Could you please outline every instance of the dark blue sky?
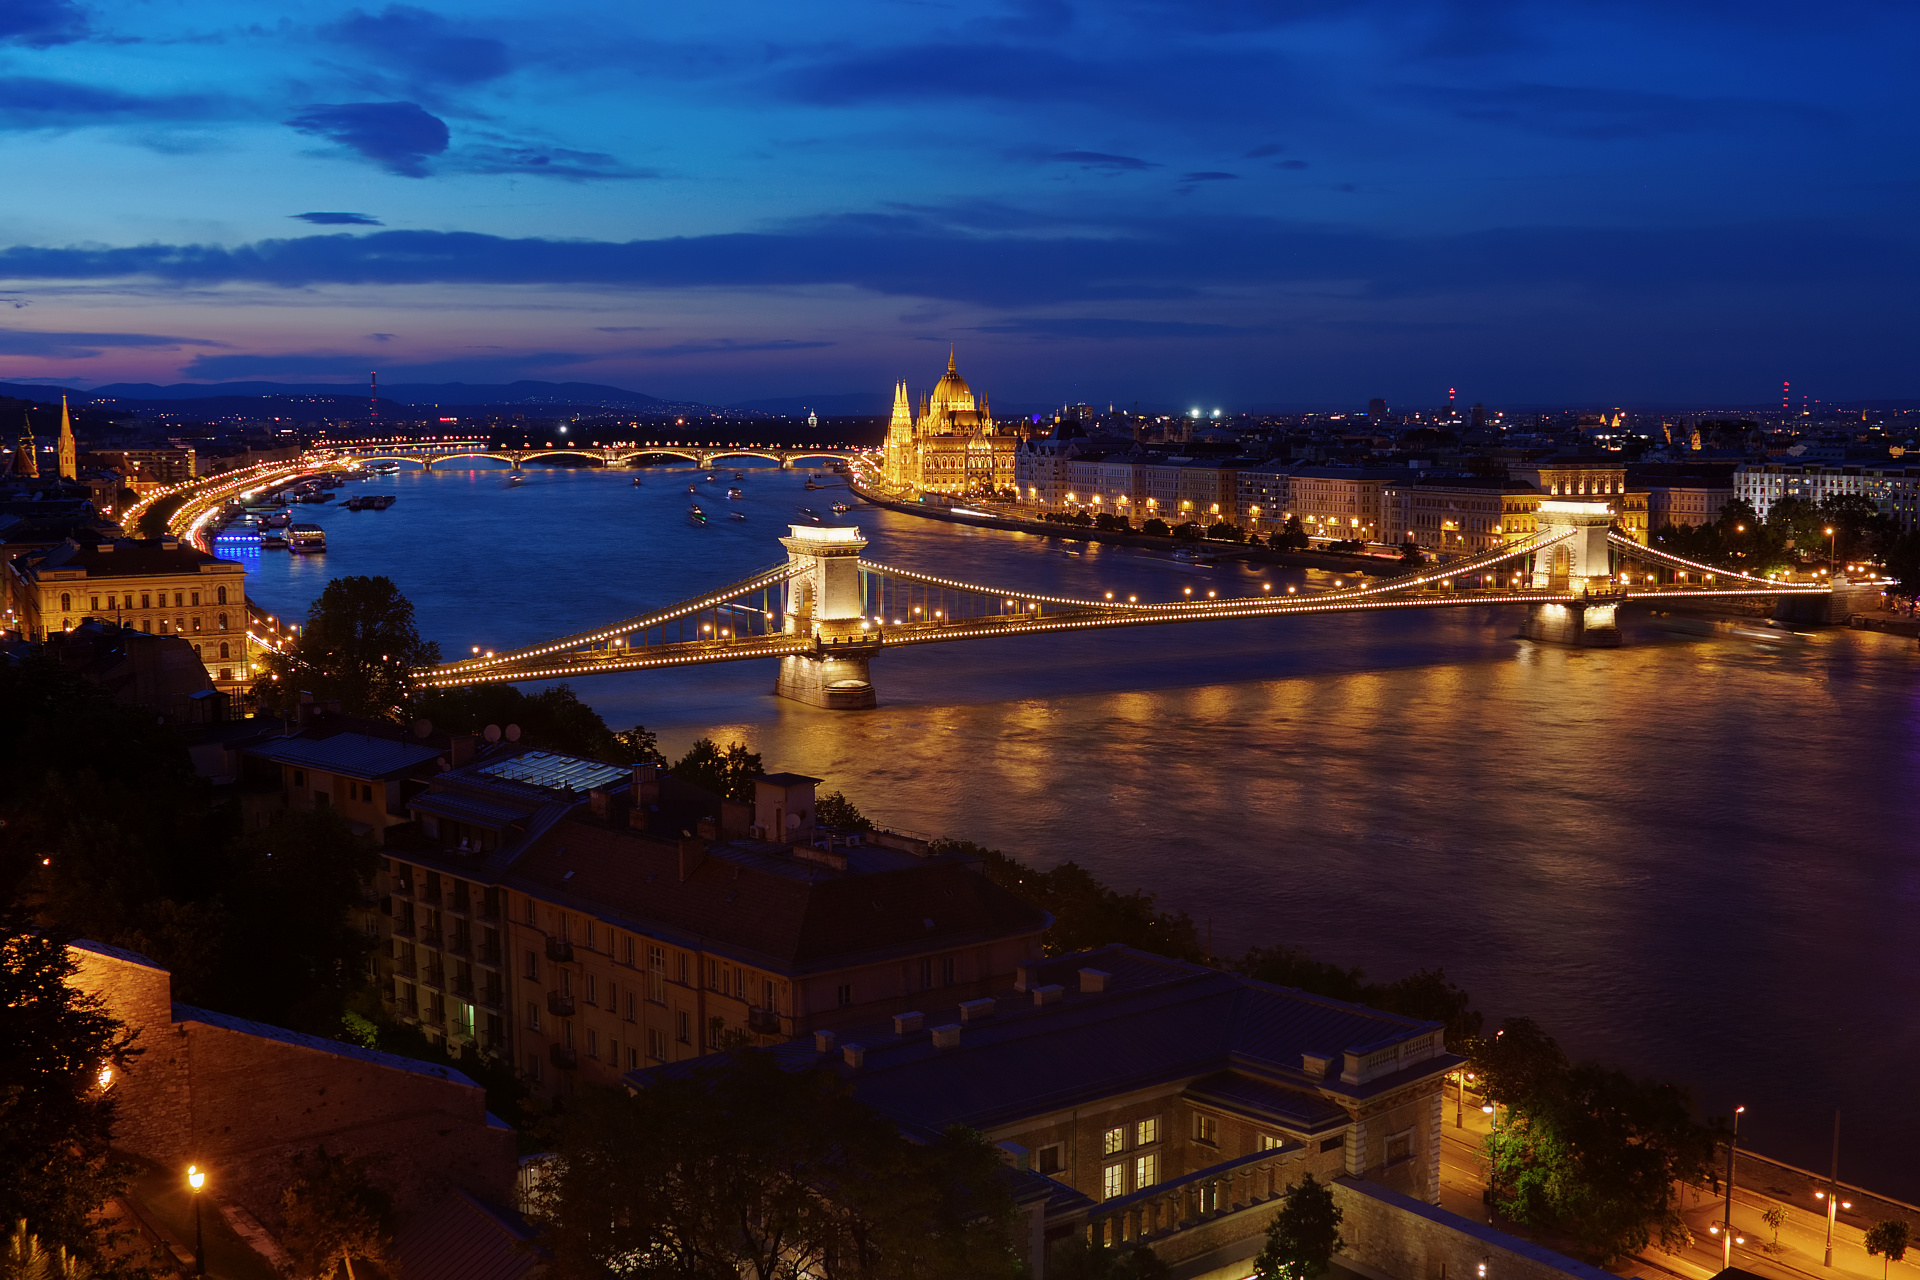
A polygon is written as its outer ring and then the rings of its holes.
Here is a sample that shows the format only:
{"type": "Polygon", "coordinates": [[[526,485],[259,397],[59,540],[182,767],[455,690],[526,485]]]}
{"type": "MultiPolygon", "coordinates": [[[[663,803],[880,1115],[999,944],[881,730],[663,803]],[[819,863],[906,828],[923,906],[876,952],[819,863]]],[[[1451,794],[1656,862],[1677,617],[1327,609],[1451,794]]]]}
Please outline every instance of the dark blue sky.
{"type": "Polygon", "coordinates": [[[1785,378],[1822,399],[1915,396],[1915,66],[1920,7],[1897,3],[1231,0],[678,6],[570,3],[371,6],[6,0],[0,11],[0,377],[76,381],[254,379],[584,379],[707,401],[930,384],[953,342],[973,383],[1002,402],[1092,399],[1171,405],[1433,404],[1450,386],[1486,402],[1767,402],[1785,378]]]}

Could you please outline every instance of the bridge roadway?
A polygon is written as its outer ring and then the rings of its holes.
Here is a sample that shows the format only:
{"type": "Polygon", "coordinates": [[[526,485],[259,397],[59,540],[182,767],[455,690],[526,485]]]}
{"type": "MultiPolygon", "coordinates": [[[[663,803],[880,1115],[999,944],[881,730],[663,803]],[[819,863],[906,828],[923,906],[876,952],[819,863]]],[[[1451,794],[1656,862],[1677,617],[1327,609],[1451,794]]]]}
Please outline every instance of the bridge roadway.
{"type": "Polygon", "coordinates": [[[1614,611],[1626,600],[1828,596],[1827,585],[1777,582],[1735,574],[1644,548],[1601,525],[1587,531],[1557,527],[1469,558],[1374,583],[1314,594],[1165,602],[1087,600],[1010,590],[910,571],[858,558],[865,545],[856,528],[796,528],[784,542],[792,558],[709,593],[589,631],[498,654],[493,652],[415,673],[424,687],[551,679],[768,658],[782,660],[779,693],[818,705],[851,709],[875,705],[867,663],[885,648],[1016,635],[1235,619],[1498,605],[1525,606],[1530,620],[1521,632],[1542,639],[1601,646],[1619,643],[1614,611]],[[1489,573],[1503,564],[1540,560],[1565,568],[1552,554],[1584,532],[1598,533],[1584,554],[1637,560],[1662,569],[1670,580],[1629,587],[1630,573],[1555,575],[1551,572],[1489,573]]]}
{"type": "Polygon", "coordinates": [[[710,467],[723,458],[754,458],[777,462],[782,469],[790,469],[802,459],[829,459],[846,463],[858,455],[851,449],[788,449],[729,446],[706,448],[697,446],[663,445],[640,442],[618,446],[551,446],[524,449],[494,448],[489,442],[477,441],[412,447],[395,445],[339,446],[330,451],[333,456],[363,462],[388,461],[414,463],[429,471],[437,464],[467,458],[486,458],[503,462],[518,471],[524,463],[550,457],[579,457],[617,468],[644,457],[674,457],[694,462],[697,467],[710,467]]]}

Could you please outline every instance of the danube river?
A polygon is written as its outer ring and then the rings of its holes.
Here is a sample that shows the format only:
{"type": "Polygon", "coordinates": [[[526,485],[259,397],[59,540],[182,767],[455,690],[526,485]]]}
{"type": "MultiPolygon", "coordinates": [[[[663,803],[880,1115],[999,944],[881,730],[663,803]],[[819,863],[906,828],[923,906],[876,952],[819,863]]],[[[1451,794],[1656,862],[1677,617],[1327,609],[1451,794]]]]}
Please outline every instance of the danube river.
{"type": "MultiPolygon", "coordinates": [[[[1628,648],[1570,651],[1516,640],[1514,611],[1489,609],[1228,622],[913,647],[875,660],[878,711],[836,714],[772,698],[771,662],[588,679],[577,690],[617,729],[643,721],[674,755],[699,735],[746,741],[773,768],[819,775],[883,822],[987,843],[1047,866],[1072,857],[1120,889],[1148,888],[1198,920],[1221,955],[1280,941],[1381,978],[1441,965],[1490,1015],[1534,1015],[1575,1054],[1689,1083],[1707,1114],[1747,1104],[1742,1133],[1760,1151],[1825,1170],[1833,1110],[1844,1111],[1841,1176],[1919,1199],[1920,1104],[1912,1087],[1920,1054],[1920,822],[1920,657],[1912,640],[1840,630],[1774,641],[1664,631],[1658,618],[1630,622],[1628,648]]],[[[388,512],[299,507],[329,534],[326,556],[265,555],[249,589],[268,608],[299,615],[331,575],[387,573],[416,604],[422,631],[451,656],[570,632],[682,598],[785,558],[776,540],[800,504],[825,509],[842,491],[803,492],[802,473],[747,467],[739,504],[684,466],[634,474],[538,468],[517,488],[498,470],[407,472],[338,491],[398,493],[388,512]],[[715,523],[695,528],[684,519],[692,480],[715,523]]],[[[1179,563],[1154,553],[975,529],[856,506],[871,558],[971,581],[1066,594],[1116,589],[1153,600],[1323,582],[1327,574],[1179,563]]]]}

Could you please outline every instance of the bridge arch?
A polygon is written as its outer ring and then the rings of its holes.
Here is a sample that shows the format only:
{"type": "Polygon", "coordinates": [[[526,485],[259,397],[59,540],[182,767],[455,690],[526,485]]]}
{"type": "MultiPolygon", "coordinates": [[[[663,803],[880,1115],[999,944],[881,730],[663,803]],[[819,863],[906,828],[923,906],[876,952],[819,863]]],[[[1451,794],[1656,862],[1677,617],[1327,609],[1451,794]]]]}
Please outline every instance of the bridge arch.
{"type": "Polygon", "coordinates": [[[751,449],[724,449],[705,455],[711,461],[716,461],[723,458],[744,457],[752,457],[780,463],[784,461],[779,454],[751,449]]]}
{"type": "Polygon", "coordinates": [[[613,460],[618,463],[629,463],[642,457],[677,457],[697,464],[701,463],[701,456],[689,450],[667,447],[626,451],[613,456],[613,460]]]}
{"type": "Polygon", "coordinates": [[[426,463],[428,468],[441,463],[462,458],[485,458],[502,462],[512,466],[516,463],[512,455],[484,450],[468,450],[432,456],[426,463]]]}
{"type": "Polygon", "coordinates": [[[610,464],[610,455],[604,451],[570,448],[548,448],[521,452],[514,461],[518,463],[530,461],[540,458],[562,456],[582,457],[598,462],[610,464]]]}
{"type": "Polygon", "coordinates": [[[434,458],[416,454],[370,454],[366,455],[353,455],[353,460],[363,462],[391,461],[412,463],[424,470],[430,469],[434,458]]]}

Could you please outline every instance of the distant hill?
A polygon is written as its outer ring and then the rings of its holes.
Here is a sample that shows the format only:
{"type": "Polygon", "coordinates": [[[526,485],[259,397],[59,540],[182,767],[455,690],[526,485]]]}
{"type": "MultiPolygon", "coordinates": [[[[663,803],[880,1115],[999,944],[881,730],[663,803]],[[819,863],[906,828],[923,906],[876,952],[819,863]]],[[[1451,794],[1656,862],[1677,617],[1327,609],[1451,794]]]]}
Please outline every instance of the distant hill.
{"type": "Polygon", "coordinates": [[[840,416],[882,416],[891,413],[892,396],[885,392],[866,392],[758,399],[729,405],[734,410],[768,413],[803,419],[810,410],[823,417],[840,416]]]}
{"type": "MultiPolygon", "coordinates": [[[[474,406],[479,405],[582,406],[647,410],[666,406],[666,400],[621,388],[598,384],[523,380],[505,384],[429,383],[390,383],[380,386],[380,400],[406,405],[474,406]]],[[[112,399],[147,402],[220,399],[228,397],[317,396],[350,400],[367,398],[367,390],[354,384],[297,384],[257,381],[198,384],[170,384],[120,383],[103,385],[86,392],[69,392],[93,399],[112,399]]]]}

